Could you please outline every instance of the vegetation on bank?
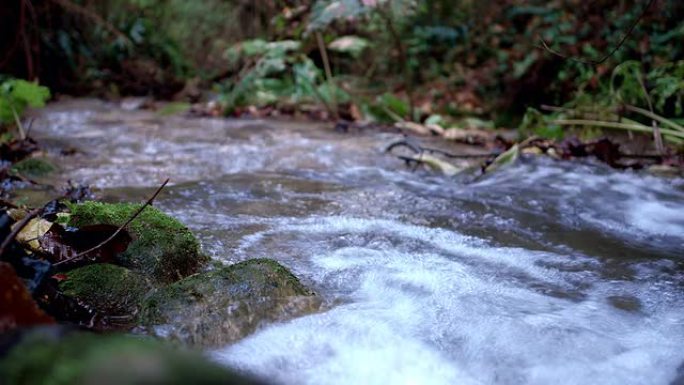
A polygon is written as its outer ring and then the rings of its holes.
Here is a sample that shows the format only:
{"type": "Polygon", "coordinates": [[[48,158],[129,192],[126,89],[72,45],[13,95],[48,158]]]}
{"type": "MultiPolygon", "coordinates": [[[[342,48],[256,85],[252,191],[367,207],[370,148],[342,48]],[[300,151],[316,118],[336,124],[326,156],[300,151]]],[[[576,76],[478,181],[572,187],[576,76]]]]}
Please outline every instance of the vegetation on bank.
{"type": "Polygon", "coordinates": [[[683,142],[684,49],[680,43],[684,37],[684,5],[675,1],[602,1],[590,4],[580,1],[495,0],[487,2],[432,0],[290,0],[245,2],[240,0],[195,2],[156,0],[110,0],[99,2],[72,0],[36,0],[19,2],[3,12],[21,11],[31,4],[34,18],[5,26],[8,33],[1,43],[10,46],[13,38],[24,36],[35,40],[31,49],[10,52],[0,70],[17,76],[38,78],[57,92],[92,92],[108,96],[140,94],[193,102],[200,100],[211,102],[202,112],[236,115],[301,114],[321,118],[368,123],[396,124],[415,132],[436,133],[447,138],[463,138],[454,130],[480,130],[494,127],[519,128],[522,135],[556,139],[574,135],[588,141],[611,129],[652,137],[656,154],[667,154],[665,147],[678,148],[683,142]],[[54,66],[35,64],[50,62],[64,63],[57,73],[54,66]]]}
{"type": "MultiPolygon", "coordinates": [[[[141,328],[150,334],[189,343],[207,345],[227,343],[256,330],[260,323],[284,319],[318,310],[321,301],[284,267],[269,259],[250,260],[230,266],[211,266],[194,235],[181,223],[148,204],[109,204],[87,201],[91,194],[85,186],[68,186],[62,196],[35,209],[9,200],[7,192],[15,187],[40,186],[36,180],[58,169],[41,155],[40,147],[30,136],[30,123],[23,118],[27,108],[41,108],[53,94],[93,94],[113,99],[128,95],[144,95],[176,101],[159,110],[162,115],[183,112],[229,116],[298,115],[338,122],[338,128],[379,124],[417,135],[437,135],[443,138],[488,147],[480,173],[492,172],[526,155],[544,154],[559,159],[593,156],[616,168],[684,165],[684,5],[676,1],[567,1],[335,0],[210,0],[199,2],[176,0],[16,0],[0,10],[0,59],[0,260],[0,291],[9,307],[0,312],[0,332],[59,322],[97,330],[141,328]],[[626,155],[616,140],[601,138],[609,131],[622,133],[623,144],[647,143],[626,155]],[[496,135],[499,128],[518,129],[516,141],[496,135]]],[[[0,365],[0,371],[17,383],[44,382],[42,367],[68,354],[68,362],[56,362],[55,383],[68,383],[94,374],[98,363],[78,359],[95,344],[104,346],[103,354],[128,353],[129,341],[88,336],[23,346],[0,365]]],[[[421,163],[451,177],[463,171],[407,139],[389,146],[410,150],[404,161],[421,163]]]]}

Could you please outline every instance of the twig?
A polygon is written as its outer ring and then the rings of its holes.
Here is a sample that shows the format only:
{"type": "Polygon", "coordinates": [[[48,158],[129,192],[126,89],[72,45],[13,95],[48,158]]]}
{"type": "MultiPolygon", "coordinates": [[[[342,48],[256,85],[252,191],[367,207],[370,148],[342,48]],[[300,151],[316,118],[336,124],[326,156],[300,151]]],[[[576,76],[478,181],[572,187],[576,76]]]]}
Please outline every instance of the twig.
{"type": "Polygon", "coordinates": [[[132,41],[122,32],[109,22],[93,11],[83,6],[68,0],[51,0],[66,10],[80,15],[95,22],[95,23],[103,26],[107,30],[115,36],[121,39],[129,47],[134,45],[132,41]]]}
{"type": "MultiPolygon", "coordinates": [[[[594,113],[604,112],[600,108],[592,107],[580,107],[572,108],[557,106],[542,104],[539,108],[546,111],[555,112],[564,112],[581,114],[585,112],[594,113]]],[[[614,111],[608,111],[612,113],[614,111]]]]}
{"type": "Polygon", "coordinates": [[[18,206],[11,202],[3,199],[0,199],[0,206],[3,206],[11,209],[15,209],[19,208],[18,206]]]}
{"type": "Polygon", "coordinates": [[[34,185],[39,185],[41,184],[36,181],[35,181],[32,179],[27,177],[16,171],[12,171],[11,173],[10,171],[10,176],[15,177],[15,178],[27,183],[34,185]]]}
{"type": "Polygon", "coordinates": [[[16,225],[12,231],[4,240],[0,246],[0,258],[4,254],[5,250],[23,228],[34,218],[40,214],[43,210],[43,208],[38,208],[40,209],[35,209],[30,212],[19,222],[16,225]]]}
{"type": "Polygon", "coordinates": [[[14,117],[17,127],[21,141],[26,139],[26,134],[20,119],[19,115],[14,107],[11,103],[8,103],[10,107],[14,117]]]}
{"type": "MultiPolygon", "coordinates": [[[[593,119],[601,119],[601,113],[608,113],[614,115],[617,121],[632,124],[641,124],[638,122],[621,116],[621,112],[624,112],[619,108],[608,108],[584,107],[570,108],[547,105],[542,105],[539,107],[543,110],[553,112],[563,112],[575,115],[579,117],[585,117],[589,116],[593,119]]],[[[672,129],[684,133],[684,127],[678,124],[673,121],[644,109],[628,104],[622,104],[621,108],[628,111],[636,113],[659,122],[664,125],[668,126],[672,129]]]]}
{"type": "Polygon", "coordinates": [[[25,131],[25,134],[27,138],[30,137],[30,133],[33,127],[33,124],[35,120],[34,118],[30,118],[28,125],[28,126],[25,131]]]}
{"type": "MultiPolygon", "coordinates": [[[[486,158],[500,155],[500,152],[487,153],[479,154],[456,154],[443,150],[434,148],[424,147],[410,141],[404,140],[400,140],[390,144],[385,151],[390,152],[397,147],[406,147],[412,150],[415,154],[429,153],[433,153],[442,155],[449,158],[460,159],[473,159],[486,158]]],[[[401,159],[405,157],[397,156],[401,159]]]]}
{"type": "Polygon", "coordinates": [[[334,115],[333,118],[337,120],[339,118],[335,83],[333,78],[330,64],[329,59],[322,35],[318,30],[315,34],[316,36],[317,44],[319,49],[324,66],[325,73],[327,78],[330,97],[334,115]]]}
{"type": "MultiPolygon", "coordinates": [[[[652,128],[641,124],[631,124],[615,122],[611,122],[580,119],[560,119],[549,122],[552,124],[565,125],[592,126],[626,130],[642,132],[652,133],[652,128]]],[[[661,133],[674,137],[684,139],[684,133],[678,131],[666,129],[661,129],[661,133]]]]}
{"type": "Polygon", "coordinates": [[[684,132],[684,127],[666,118],[656,114],[650,111],[634,106],[630,105],[623,105],[626,110],[640,114],[657,121],[674,129],[678,131],[684,132]]]}
{"type": "Polygon", "coordinates": [[[454,154],[443,150],[432,148],[427,148],[423,147],[424,152],[440,154],[449,158],[460,159],[474,159],[491,157],[500,155],[500,152],[496,152],[479,154],[454,154]]]}
{"type": "MultiPolygon", "coordinates": [[[[415,105],[413,85],[413,76],[411,68],[409,64],[408,56],[406,48],[400,35],[396,28],[392,17],[391,10],[385,10],[379,7],[378,9],[380,17],[384,20],[387,28],[394,41],[394,43],[399,55],[399,60],[401,63],[404,74],[404,84],[409,101],[409,121],[415,121],[415,105]]],[[[391,3],[387,2],[389,5],[391,8],[391,3]]]]}
{"type": "Polygon", "coordinates": [[[585,64],[598,65],[603,63],[617,52],[621,48],[648,11],[655,2],[655,0],[649,0],[649,1],[636,20],[632,23],[627,31],[623,36],[615,47],[609,52],[598,60],[587,59],[568,56],[550,48],[544,39],[540,37],[540,41],[543,49],[552,54],[559,57],[581,63],[585,64]]]}
{"type": "Polygon", "coordinates": [[[150,205],[159,194],[169,181],[168,177],[162,184],[148,200],[121,226],[109,237],[97,245],[85,251],[79,253],[69,258],[54,264],[56,266],[79,259],[88,254],[102,247],[111,241],[127,226],[143,212],[146,207],[150,205]]]}
{"type": "Polygon", "coordinates": [[[404,147],[411,149],[414,153],[418,154],[422,152],[423,150],[421,146],[408,140],[403,139],[394,142],[387,146],[387,147],[384,152],[391,152],[394,148],[403,146],[404,147]]]}
{"type": "Polygon", "coordinates": [[[393,120],[397,123],[401,122],[405,122],[404,118],[400,116],[389,108],[389,107],[383,105],[382,107],[381,105],[382,110],[393,120]]]}
{"type": "MultiPolygon", "coordinates": [[[[650,121],[652,122],[654,142],[656,150],[660,155],[664,153],[663,139],[657,122],[654,118],[650,121]]],[[[653,106],[652,101],[642,77],[640,72],[636,74],[636,76],[639,83],[642,91],[647,101],[648,106],[651,114],[655,115],[653,106]]]]}

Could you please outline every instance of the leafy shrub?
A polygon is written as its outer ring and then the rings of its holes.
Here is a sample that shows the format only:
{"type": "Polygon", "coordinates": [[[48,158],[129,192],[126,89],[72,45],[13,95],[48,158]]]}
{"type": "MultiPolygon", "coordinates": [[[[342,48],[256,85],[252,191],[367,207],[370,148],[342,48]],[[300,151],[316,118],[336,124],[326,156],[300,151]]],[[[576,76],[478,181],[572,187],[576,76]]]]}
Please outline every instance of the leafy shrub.
{"type": "Polygon", "coordinates": [[[221,101],[226,109],[226,113],[232,113],[237,108],[250,105],[263,106],[274,104],[278,102],[296,104],[319,101],[329,106],[332,100],[344,102],[349,98],[347,94],[335,87],[331,93],[329,84],[324,83],[322,72],[313,62],[310,58],[300,53],[301,41],[289,40],[267,42],[260,39],[255,39],[242,42],[228,49],[226,55],[229,63],[242,69],[235,78],[222,84],[220,88],[221,92],[221,101]]]}
{"type": "Polygon", "coordinates": [[[13,122],[21,116],[27,107],[43,107],[45,103],[50,97],[50,92],[48,88],[39,85],[35,83],[19,79],[10,79],[0,83],[0,124],[7,124],[13,122]]]}

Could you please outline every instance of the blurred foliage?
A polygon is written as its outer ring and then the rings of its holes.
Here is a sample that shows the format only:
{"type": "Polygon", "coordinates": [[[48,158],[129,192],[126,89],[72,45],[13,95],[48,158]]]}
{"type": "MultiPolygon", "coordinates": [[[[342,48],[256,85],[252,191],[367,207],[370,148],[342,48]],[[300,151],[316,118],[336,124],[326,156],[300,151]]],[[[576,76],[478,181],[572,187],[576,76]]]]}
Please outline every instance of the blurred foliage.
{"type": "MultiPolygon", "coordinates": [[[[678,92],[681,75],[675,69],[677,61],[684,59],[684,49],[680,43],[684,29],[684,5],[674,1],[656,1],[617,52],[601,65],[587,65],[571,58],[598,59],[614,48],[630,27],[641,15],[646,2],[632,1],[587,3],[577,0],[534,1],[496,0],[487,2],[431,0],[317,0],[308,11],[307,28],[293,28],[290,33],[279,31],[277,36],[287,36],[303,42],[304,54],[312,58],[317,66],[323,67],[311,38],[313,31],[322,32],[328,45],[336,77],[358,88],[346,88],[369,120],[393,121],[386,113],[399,98],[410,104],[410,87],[417,88],[414,104],[431,106],[420,110],[416,117],[422,120],[436,112],[457,117],[476,114],[495,119],[498,125],[516,126],[528,107],[537,107],[542,104],[559,105],[591,99],[614,105],[615,97],[609,90],[623,76],[612,71],[619,63],[634,62],[644,68],[646,86],[654,104],[668,117],[681,112],[682,104],[678,92]],[[362,54],[337,49],[340,39],[363,41],[362,54]],[[540,46],[541,37],[554,50],[570,58],[557,57],[540,46]],[[368,93],[375,93],[379,97],[368,97],[368,93]],[[396,98],[384,97],[389,92],[396,98]]],[[[546,136],[560,136],[560,128],[547,128],[546,136]]],[[[402,118],[411,118],[400,108],[396,113],[402,118]]],[[[629,92],[630,87],[625,83],[620,92],[629,92]]],[[[646,107],[641,96],[637,104],[646,107]]],[[[282,29],[287,30],[287,24],[280,23],[282,29]]]]}
{"type": "MultiPolygon", "coordinates": [[[[579,0],[491,0],[483,3],[470,0],[208,0],[200,2],[177,0],[31,0],[37,11],[42,63],[58,62],[60,66],[42,66],[41,81],[61,91],[99,90],[107,94],[148,94],[171,98],[189,78],[201,78],[205,87],[214,84],[218,101],[229,114],[249,107],[306,105],[319,104],[331,111],[346,105],[346,117],[371,121],[425,120],[436,114],[444,117],[440,124],[446,125],[472,117],[495,122],[497,126],[515,127],[521,124],[529,131],[538,117],[523,117],[528,109],[546,105],[572,107],[592,104],[614,109],[623,102],[647,109],[649,97],[657,114],[674,119],[682,116],[682,84],[684,49],[684,3],[672,0],[659,0],[644,14],[645,0],[632,0],[587,2],[579,0]],[[639,17],[643,17],[616,53],[598,65],[589,65],[572,59],[597,59],[612,51],[639,17]],[[542,39],[550,48],[566,57],[559,57],[541,46],[542,39]],[[329,62],[333,78],[325,76],[325,61],[329,62]],[[326,52],[318,45],[321,36],[326,52]]],[[[558,138],[564,130],[548,124],[537,134],[558,138]]]]}
{"type": "Polygon", "coordinates": [[[27,78],[40,78],[43,83],[60,92],[81,93],[93,91],[114,96],[118,94],[150,94],[168,98],[181,88],[185,79],[196,76],[211,79],[221,75],[225,62],[222,56],[224,50],[234,43],[269,31],[271,18],[286,3],[282,1],[260,0],[209,0],[198,2],[175,0],[10,0],[0,11],[0,17],[10,22],[0,25],[0,71],[27,78]],[[29,48],[22,48],[22,40],[27,37],[31,39],[29,48]]]}
{"type": "Polygon", "coordinates": [[[36,83],[18,79],[8,79],[0,82],[0,126],[13,122],[24,114],[24,110],[28,107],[43,107],[50,96],[50,91],[45,87],[41,86],[36,83]]]}
{"type": "Polygon", "coordinates": [[[332,102],[332,92],[336,93],[337,101],[344,101],[350,98],[344,91],[337,88],[332,90],[324,83],[322,72],[310,58],[301,53],[301,41],[289,40],[267,42],[260,39],[255,39],[242,42],[228,49],[225,54],[228,61],[235,71],[239,71],[238,75],[229,81],[219,85],[220,99],[226,109],[226,113],[232,113],[240,107],[253,106],[261,107],[278,103],[291,105],[318,102],[328,105],[332,102]]]}

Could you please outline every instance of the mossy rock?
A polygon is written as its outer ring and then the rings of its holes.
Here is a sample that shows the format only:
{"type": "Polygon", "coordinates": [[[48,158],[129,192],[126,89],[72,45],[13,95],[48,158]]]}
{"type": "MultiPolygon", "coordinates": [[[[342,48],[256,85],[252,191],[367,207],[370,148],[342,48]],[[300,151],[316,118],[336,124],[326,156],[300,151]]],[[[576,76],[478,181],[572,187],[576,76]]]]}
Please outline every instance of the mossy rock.
{"type": "Polygon", "coordinates": [[[216,384],[257,385],[263,383],[244,377],[216,364],[210,362],[198,354],[174,349],[158,341],[125,335],[99,335],[87,333],[71,333],[63,336],[63,331],[53,328],[43,328],[26,333],[14,347],[0,361],[0,382],[6,385],[82,385],[185,384],[216,384]]]}
{"type": "MultiPolygon", "coordinates": [[[[151,278],[160,283],[171,283],[195,273],[208,261],[208,257],[201,253],[199,243],[190,230],[177,220],[167,215],[154,207],[148,206],[126,227],[133,240],[125,252],[118,255],[116,263],[151,278]]],[[[66,225],[78,228],[93,225],[106,225],[121,226],[140,208],[141,204],[122,203],[112,204],[96,202],[87,202],[70,206],[71,214],[66,225]]]]}
{"type": "Polygon", "coordinates": [[[193,345],[215,346],[232,342],[249,334],[265,323],[284,320],[315,311],[320,308],[320,300],[287,269],[275,261],[267,259],[253,259],[205,273],[198,274],[157,290],[145,299],[141,315],[141,322],[152,334],[169,338],[193,345]]]}
{"type": "Polygon", "coordinates": [[[15,163],[11,168],[11,172],[20,174],[20,175],[33,178],[45,176],[57,170],[57,167],[47,160],[42,158],[27,158],[15,163]]]}
{"type": "Polygon", "coordinates": [[[66,274],[67,278],[59,284],[59,288],[64,294],[77,300],[89,308],[108,316],[131,316],[136,314],[144,297],[151,289],[150,283],[142,276],[123,267],[107,264],[93,264],[70,271],[66,274]]]}

